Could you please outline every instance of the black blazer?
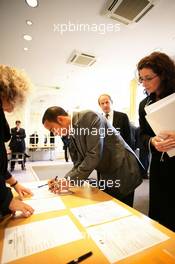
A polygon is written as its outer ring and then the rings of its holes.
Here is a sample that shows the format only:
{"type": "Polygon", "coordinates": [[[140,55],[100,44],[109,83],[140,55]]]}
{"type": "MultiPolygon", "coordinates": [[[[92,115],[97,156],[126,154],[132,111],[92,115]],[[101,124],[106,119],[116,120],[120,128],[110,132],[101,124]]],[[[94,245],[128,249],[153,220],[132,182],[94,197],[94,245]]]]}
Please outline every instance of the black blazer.
{"type": "Polygon", "coordinates": [[[130,124],[127,114],[126,114],[122,112],[117,111],[113,111],[113,125],[120,133],[120,134],[129,146],[132,146],[131,139],[131,131],[130,124]]]}
{"type": "Polygon", "coordinates": [[[18,129],[20,130],[18,132],[16,127],[11,129],[11,140],[9,144],[9,146],[13,153],[14,152],[22,152],[22,154],[25,150],[25,140],[24,140],[26,136],[25,130],[22,128],[18,129]]]}
{"type": "Polygon", "coordinates": [[[7,155],[6,151],[5,144],[4,142],[8,141],[10,138],[10,130],[7,122],[2,108],[0,104],[0,124],[1,122],[0,129],[0,217],[10,212],[8,208],[10,203],[12,199],[12,195],[11,190],[10,188],[6,187],[6,182],[5,184],[6,179],[10,178],[12,176],[11,175],[7,170],[7,155]]]}

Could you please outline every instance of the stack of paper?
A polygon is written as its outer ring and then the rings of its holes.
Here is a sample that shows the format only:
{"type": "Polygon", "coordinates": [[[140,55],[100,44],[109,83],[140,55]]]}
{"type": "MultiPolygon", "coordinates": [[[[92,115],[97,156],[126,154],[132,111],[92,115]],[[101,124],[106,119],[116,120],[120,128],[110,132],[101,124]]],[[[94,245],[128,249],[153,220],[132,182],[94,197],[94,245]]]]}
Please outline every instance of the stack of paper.
{"type": "MultiPolygon", "coordinates": [[[[146,118],[151,127],[156,135],[157,135],[164,132],[165,131],[174,131],[175,133],[175,116],[174,118],[175,110],[175,93],[172,94],[150,105],[145,107],[146,114],[147,112],[146,118]]],[[[170,157],[175,156],[175,147],[167,152],[170,157]]]]}

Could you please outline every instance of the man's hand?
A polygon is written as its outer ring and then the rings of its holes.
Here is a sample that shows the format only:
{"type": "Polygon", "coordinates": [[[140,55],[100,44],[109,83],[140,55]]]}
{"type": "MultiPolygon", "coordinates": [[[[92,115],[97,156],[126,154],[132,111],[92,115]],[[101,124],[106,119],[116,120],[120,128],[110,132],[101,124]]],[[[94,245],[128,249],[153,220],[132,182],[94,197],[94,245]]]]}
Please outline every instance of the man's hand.
{"type": "Polygon", "coordinates": [[[69,181],[68,181],[64,178],[58,180],[57,179],[53,179],[49,181],[48,182],[49,190],[54,193],[57,194],[68,192],[70,185],[69,186],[69,181]]]}
{"type": "Polygon", "coordinates": [[[16,211],[21,211],[24,217],[28,217],[32,215],[34,211],[34,209],[30,206],[28,205],[16,198],[13,198],[9,206],[9,208],[12,212],[13,213],[15,214],[16,211]]]}

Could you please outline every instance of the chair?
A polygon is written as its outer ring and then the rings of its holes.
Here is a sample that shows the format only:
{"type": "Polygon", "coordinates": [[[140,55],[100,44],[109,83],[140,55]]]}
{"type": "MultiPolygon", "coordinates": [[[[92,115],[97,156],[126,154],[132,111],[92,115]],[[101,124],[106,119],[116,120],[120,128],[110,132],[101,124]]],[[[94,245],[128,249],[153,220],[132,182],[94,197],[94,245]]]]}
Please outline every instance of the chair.
{"type": "Polygon", "coordinates": [[[22,170],[26,169],[25,168],[25,153],[16,152],[12,152],[14,153],[11,153],[11,156],[9,160],[9,164],[11,171],[14,169],[16,161],[17,162],[22,165],[21,166],[22,170]]]}

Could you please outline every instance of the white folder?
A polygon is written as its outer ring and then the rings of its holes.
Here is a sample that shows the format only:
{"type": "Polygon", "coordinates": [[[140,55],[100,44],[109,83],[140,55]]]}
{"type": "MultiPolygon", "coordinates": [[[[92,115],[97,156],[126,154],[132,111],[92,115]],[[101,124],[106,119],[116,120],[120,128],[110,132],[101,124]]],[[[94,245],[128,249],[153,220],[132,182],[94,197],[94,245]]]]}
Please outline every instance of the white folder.
{"type": "MultiPolygon", "coordinates": [[[[147,112],[146,118],[149,124],[153,130],[156,135],[161,133],[161,132],[170,130],[175,132],[175,93],[172,94],[150,105],[145,107],[146,114],[147,112]]],[[[170,157],[175,156],[175,147],[167,152],[170,157]]]]}

